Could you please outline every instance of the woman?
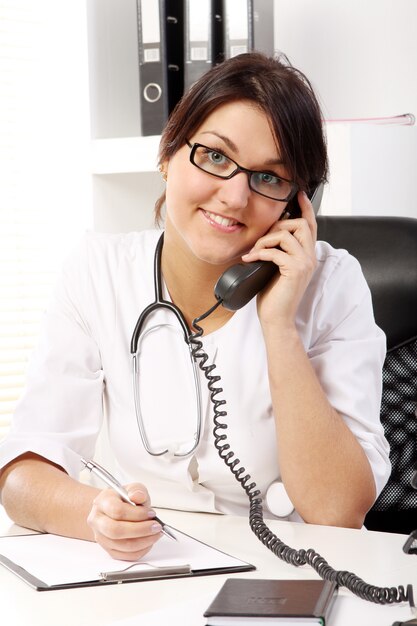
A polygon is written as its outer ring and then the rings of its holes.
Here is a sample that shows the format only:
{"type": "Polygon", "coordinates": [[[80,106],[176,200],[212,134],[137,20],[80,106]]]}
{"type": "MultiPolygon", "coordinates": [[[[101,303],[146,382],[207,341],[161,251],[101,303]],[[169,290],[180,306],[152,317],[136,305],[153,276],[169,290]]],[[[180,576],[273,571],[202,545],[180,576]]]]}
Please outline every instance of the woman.
{"type": "MultiPolygon", "coordinates": [[[[388,448],[379,420],[382,364],[385,352],[385,338],[374,322],[370,294],[357,262],[348,254],[316,240],[316,220],[307,192],[326,179],[327,160],[319,107],[308,80],[294,68],[252,52],[227,61],[206,73],[186,94],[173,113],[161,138],[159,167],[166,182],[166,194],[157,204],[157,218],[165,201],[165,222],[161,261],[164,295],[180,308],[189,326],[215,303],[213,289],[221,273],[237,262],[272,261],[280,270],[257,297],[235,313],[219,305],[201,323],[204,349],[221,377],[222,396],[227,403],[228,441],[265,497],[271,485],[282,483],[295,510],[287,518],[322,524],[358,527],[389,476],[388,448]]],[[[201,440],[194,451],[195,395],[185,345],[169,311],[156,311],[139,339],[138,411],[144,424],[150,455],[139,432],[131,386],[130,338],[138,316],[153,299],[153,258],[160,231],[116,236],[89,234],[67,265],[45,321],[43,336],[29,376],[27,390],[17,410],[11,434],[1,446],[1,494],[6,511],[17,523],[44,531],[95,540],[115,558],[138,559],[162,536],[150,504],[181,509],[247,514],[248,498],[217,453],[212,438],[212,408],[202,371],[201,440]],[[110,444],[131,500],[144,506],[132,507],[108,489],[101,490],[79,482],[80,457],[92,457],[104,414],[107,420],[110,444]]]]}

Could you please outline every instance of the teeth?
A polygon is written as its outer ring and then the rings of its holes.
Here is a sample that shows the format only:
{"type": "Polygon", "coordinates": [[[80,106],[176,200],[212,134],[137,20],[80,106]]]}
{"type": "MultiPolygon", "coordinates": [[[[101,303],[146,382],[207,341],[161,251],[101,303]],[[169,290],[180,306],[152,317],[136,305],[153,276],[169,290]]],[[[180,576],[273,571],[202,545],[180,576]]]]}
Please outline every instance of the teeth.
{"type": "Polygon", "coordinates": [[[236,224],[239,223],[235,220],[227,218],[211,213],[207,213],[211,220],[223,226],[231,226],[236,224]]]}

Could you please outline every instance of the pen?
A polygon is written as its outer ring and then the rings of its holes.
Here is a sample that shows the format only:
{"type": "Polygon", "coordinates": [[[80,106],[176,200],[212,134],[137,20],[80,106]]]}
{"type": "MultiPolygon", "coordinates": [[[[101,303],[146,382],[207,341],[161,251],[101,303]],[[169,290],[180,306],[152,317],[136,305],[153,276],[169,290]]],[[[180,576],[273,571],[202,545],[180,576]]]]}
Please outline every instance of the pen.
{"type": "MultiPolygon", "coordinates": [[[[87,469],[98,477],[112,489],[126,502],[134,506],[138,506],[129,497],[128,493],[118,480],[104,468],[94,461],[88,461],[82,458],[81,461],[87,469]]],[[[162,521],[157,516],[153,519],[160,524],[162,529],[162,533],[164,534],[169,538],[177,541],[176,537],[170,532],[162,521]]]]}

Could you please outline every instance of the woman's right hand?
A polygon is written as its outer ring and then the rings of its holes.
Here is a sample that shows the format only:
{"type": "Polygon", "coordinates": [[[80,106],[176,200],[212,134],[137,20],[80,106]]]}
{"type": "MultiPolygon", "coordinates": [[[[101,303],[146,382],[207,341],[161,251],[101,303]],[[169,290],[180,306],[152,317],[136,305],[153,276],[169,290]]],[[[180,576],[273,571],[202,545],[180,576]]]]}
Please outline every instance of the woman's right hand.
{"type": "Polygon", "coordinates": [[[131,561],[136,561],[143,557],[161,537],[161,525],[154,521],[155,513],[150,507],[150,501],[147,489],[141,484],[135,483],[126,486],[129,497],[137,506],[124,502],[117,493],[110,489],[102,490],[94,500],[92,507],[87,519],[87,523],[92,530],[97,543],[115,559],[131,561]]]}

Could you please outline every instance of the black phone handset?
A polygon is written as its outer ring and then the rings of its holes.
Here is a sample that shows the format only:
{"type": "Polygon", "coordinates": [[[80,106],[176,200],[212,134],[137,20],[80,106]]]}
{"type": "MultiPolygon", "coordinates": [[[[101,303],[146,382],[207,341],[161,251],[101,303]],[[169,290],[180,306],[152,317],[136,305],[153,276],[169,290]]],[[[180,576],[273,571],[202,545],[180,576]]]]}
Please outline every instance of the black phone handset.
{"type": "MultiPolygon", "coordinates": [[[[247,304],[257,293],[263,289],[266,285],[279,270],[276,264],[272,262],[260,261],[256,261],[251,263],[239,263],[228,268],[220,277],[215,285],[214,292],[216,299],[221,302],[224,307],[230,310],[235,311],[247,304]]],[[[321,184],[309,194],[316,215],[319,209],[323,193],[323,185],[321,184]]],[[[300,211],[297,202],[293,200],[293,205],[288,217],[291,218],[300,215],[300,211]]]]}
{"type": "MultiPolygon", "coordinates": [[[[313,549],[295,549],[287,545],[273,533],[264,522],[262,496],[256,485],[231,449],[225,433],[228,425],[223,421],[227,417],[226,400],[217,397],[224,391],[218,384],[221,378],[213,373],[216,367],[215,363],[207,364],[208,356],[204,350],[201,338],[204,330],[198,324],[206,318],[221,304],[232,310],[236,310],[248,302],[268,281],[277,270],[276,264],[263,262],[253,264],[244,264],[245,271],[241,273],[232,266],[218,281],[219,286],[216,303],[206,312],[191,323],[196,332],[190,333],[189,339],[193,356],[206,378],[214,413],[213,418],[214,445],[220,456],[249,498],[249,526],[260,541],[280,559],[295,566],[309,565],[325,580],[335,581],[338,586],[344,586],[360,598],[379,604],[389,604],[407,601],[414,608],[413,590],[412,585],[393,587],[377,587],[367,583],[350,571],[340,571],[333,569],[325,559],[313,549]],[[270,265],[274,266],[274,271],[261,269],[270,265]],[[246,268],[252,265],[251,270],[246,268]]],[[[319,206],[322,192],[321,188],[315,201],[319,206]]]]}

